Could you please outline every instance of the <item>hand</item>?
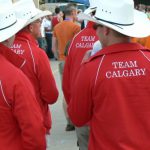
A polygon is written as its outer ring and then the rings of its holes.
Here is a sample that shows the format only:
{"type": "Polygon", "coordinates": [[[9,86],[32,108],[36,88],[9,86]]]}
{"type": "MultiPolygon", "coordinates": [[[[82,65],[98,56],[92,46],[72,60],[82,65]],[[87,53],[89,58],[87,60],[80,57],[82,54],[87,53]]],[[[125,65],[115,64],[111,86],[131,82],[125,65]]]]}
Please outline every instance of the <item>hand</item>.
{"type": "Polygon", "coordinates": [[[88,50],[85,54],[82,60],[82,63],[86,62],[90,57],[91,55],[92,50],[88,50]]]}

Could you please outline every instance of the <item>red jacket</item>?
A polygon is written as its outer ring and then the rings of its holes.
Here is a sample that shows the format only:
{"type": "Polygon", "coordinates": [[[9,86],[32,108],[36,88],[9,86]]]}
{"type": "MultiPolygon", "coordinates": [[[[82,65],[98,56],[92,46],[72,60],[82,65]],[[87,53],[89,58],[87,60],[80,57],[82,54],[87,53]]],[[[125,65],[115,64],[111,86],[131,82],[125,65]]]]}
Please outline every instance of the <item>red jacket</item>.
{"type": "Polygon", "coordinates": [[[76,35],[72,41],[68,50],[68,55],[66,60],[65,63],[63,75],[63,80],[62,85],[65,98],[66,102],[69,103],[71,98],[71,91],[78,72],[82,62],[84,56],[86,51],[91,50],[93,47],[93,45],[98,39],[97,35],[96,37],[96,32],[93,28],[93,22],[89,22],[87,25],[87,27],[82,30],[76,35]]]}
{"type": "Polygon", "coordinates": [[[44,124],[47,129],[48,132],[51,127],[51,120],[49,108],[48,109],[48,104],[52,104],[55,103],[58,97],[58,91],[56,87],[55,81],[51,70],[48,58],[45,52],[41,49],[38,46],[35,39],[29,33],[22,31],[16,35],[16,38],[13,46],[12,49],[15,53],[20,55],[26,60],[26,64],[21,69],[27,76],[30,80],[34,87],[36,95],[36,97],[39,103],[42,110],[43,115],[44,119],[44,124]]]}
{"type": "Polygon", "coordinates": [[[23,63],[22,59],[17,56],[18,55],[15,56],[13,52],[9,49],[1,44],[0,45],[0,66],[1,70],[0,75],[0,149],[3,150],[45,150],[46,148],[45,135],[45,129],[43,125],[43,118],[38,104],[36,100],[32,85],[31,84],[25,75],[18,69],[14,66],[21,67],[23,63]],[[13,63],[14,65],[10,64],[13,63]]]}
{"type": "Polygon", "coordinates": [[[123,44],[116,44],[105,48],[99,52],[82,65],[74,86],[74,90],[72,95],[72,99],[69,105],[68,112],[73,123],[78,126],[81,126],[90,121],[90,131],[89,150],[150,150],[150,141],[149,143],[150,135],[150,68],[150,50],[147,49],[138,44],[128,43],[123,44]]]}

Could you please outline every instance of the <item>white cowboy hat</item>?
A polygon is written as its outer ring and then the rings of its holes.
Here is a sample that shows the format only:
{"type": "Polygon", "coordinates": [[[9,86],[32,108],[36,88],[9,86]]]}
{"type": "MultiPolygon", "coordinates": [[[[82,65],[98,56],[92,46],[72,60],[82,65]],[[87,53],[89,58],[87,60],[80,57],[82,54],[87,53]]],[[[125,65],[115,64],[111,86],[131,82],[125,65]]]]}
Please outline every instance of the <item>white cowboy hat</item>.
{"type": "Polygon", "coordinates": [[[83,20],[84,19],[95,22],[95,23],[103,25],[108,27],[116,31],[128,36],[132,37],[136,37],[140,38],[149,36],[150,34],[150,22],[146,15],[146,14],[143,13],[134,9],[134,4],[133,0],[100,0],[97,2],[97,6],[95,15],[92,17],[89,16],[89,15],[82,13],[81,12],[78,16],[78,18],[83,20]]]}
{"type": "Polygon", "coordinates": [[[11,0],[0,0],[0,42],[2,42],[16,34],[17,32],[23,28],[27,21],[28,20],[22,19],[18,19],[16,14],[15,13],[14,7],[11,0]]]}
{"type": "Polygon", "coordinates": [[[17,16],[21,17],[19,18],[24,18],[28,20],[25,26],[24,27],[37,20],[38,19],[39,19],[45,16],[53,14],[51,12],[47,10],[45,11],[43,11],[37,8],[36,7],[33,1],[34,0],[20,0],[14,3],[14,4],[17,9],[16,10],[16,14],[18,14],[17,16]],[[18,6],[19,4],[20,8],[18,8],[18,6]]]}
{"type": "Polygon", "coordinates": [[[95,11],[97,7],[97,1],[99,0],[89,0],[89,2],[90,6],[84,11],[84,14],[89,14],[95,11]]]}

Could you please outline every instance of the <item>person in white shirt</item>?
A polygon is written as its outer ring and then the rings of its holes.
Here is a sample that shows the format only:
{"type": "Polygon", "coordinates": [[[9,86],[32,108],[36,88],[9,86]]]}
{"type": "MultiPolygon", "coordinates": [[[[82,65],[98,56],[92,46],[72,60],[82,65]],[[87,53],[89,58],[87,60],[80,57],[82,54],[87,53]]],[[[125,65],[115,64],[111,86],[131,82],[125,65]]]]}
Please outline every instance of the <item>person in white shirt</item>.
{"type": "Polygon", "coordinates": [[[52,21],[52,15],[48,15],[50,16],[47,16],[45,22],[44,21],[45,35],[47,43],[47,54],[49,58],[54,58],[54,55],[52,51],[52,24],[51,19],[52,21]]]}
{"type": "Polygon", "coordinates": [[[44,16],[42,19],[41,17],[41,37],[38,38],[39,47],[46,51],[47,51],[47,42],[45,38],[45,27],[44,26],[46,19],[44,16]]]}

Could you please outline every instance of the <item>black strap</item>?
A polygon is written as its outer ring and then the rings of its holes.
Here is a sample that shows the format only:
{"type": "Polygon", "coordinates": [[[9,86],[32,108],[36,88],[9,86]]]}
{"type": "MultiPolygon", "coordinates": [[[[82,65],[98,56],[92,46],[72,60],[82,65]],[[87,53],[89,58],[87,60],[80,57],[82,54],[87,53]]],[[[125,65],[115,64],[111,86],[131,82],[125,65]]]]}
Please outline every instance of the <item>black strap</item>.
{"type": "Polygon", "coordinates": [[[97,8],[98,7],[93,7],[89,9],[93,9],[92,10],[97,8]]]}
{"type": "Polygon", "coordinates": [[[8,28],[14,25],[15,23],[16,25],[17,19],[15,22],[8,26],[0,29],[0,31],[8,28]]]}
{"type": "Polygon", "coordinates": [[[123,26],[129,26],[134,24],[135,23],[127,24],[122,24],[109,21],[101,19],[97,17],[95,17],[96,19],[104,22],[109,23],[118,27],[122,29],[124,28],[120,27],[120,25],[123,26]]]}

